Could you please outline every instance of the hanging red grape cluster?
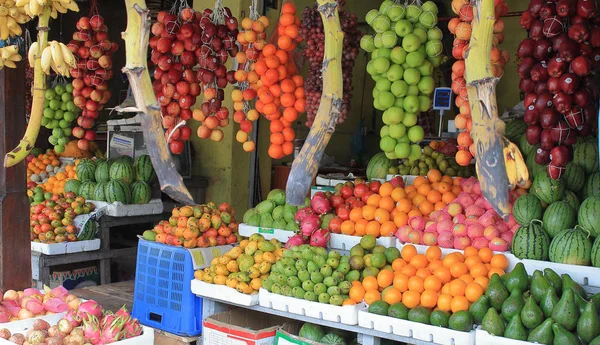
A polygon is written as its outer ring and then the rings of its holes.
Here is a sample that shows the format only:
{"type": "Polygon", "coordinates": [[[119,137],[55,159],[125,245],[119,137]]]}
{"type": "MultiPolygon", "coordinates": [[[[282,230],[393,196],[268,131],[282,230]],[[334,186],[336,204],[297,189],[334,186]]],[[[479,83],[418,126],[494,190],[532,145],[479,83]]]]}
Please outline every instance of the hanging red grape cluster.
{"type": "Polygon", "coordinates": [[[184,149],[184,142],[190,139],[191,129],[185,124],[192,116],[191,107],[195,104],[197,96],[202,92],[193,68],[197,63],[197,56],[201,42],[201,36],[202,32],[199,25],[200,15],[190,8],[183,8],[178,15],[164,11],[159,12],[157,16],[157,22],[153,24],[151,31],[154,36],[150,38],[151,60],[156,66],[153,74],[154,80],[152,85],[157,98],[161,106],[162,122],[163,126],[166,130],[165,137],[173,154],[181,154],[184,149]]]}
{"type": "Polygon", "coordinates": [[[88,150],[91,142],[95,140],[96,134],[93,128],[99,112],[110,99],[111,93],[108,87],[108,81],[113,78],[112,63],[112,55],[118,48],[118,43],[110,41],[103,17],[98,15],[94,5],[92,11],[97,13],[88,17],[81,17],[76,24],[77,29],[68,45],[69,50],[73,53],[77,60],[77,68],[70,69],[70,74],[74,78],[72,82],[74,99],[73,103],[83,111],[77,120],[77,126],[72,129],[72,135],[79,139],[78,147],[83,150],[88,150]]]}
{"type": "MultiPolygon", "coordinates": [[[[304,8],[302,19],[302,25],[300,29],[300,35],[307,42],[307,47],[303,51],[303,55],[308,61],[310,66],[308,75],[305,85],[307,104],[306,108],[307,114],[307,119],[306,126],[311,127],[316,115],[320,102],[323,84],[322,75],[322,66],[324,54],[324,42],[325,38],[322,21],[316,6],[304,8]]],[[[363,34],[358,28],[357,16],[340,9],[339,13],[341,26],[344,33],[344,38],[342,60],[343,82],[343,100],[340,115],[338,119],[338,123],[343,123],[350,111],[353,87],[352,82],[354,64],[360,47],[360,40],[363,34]]],[[[342,0],[339,3],[340,7],[344,6],[346,1],[342,0]]]]}
{"type": "Polygon", "coordinates": [[[529,31],[529,37],[523,40],[518,47],[517,54],[521,60],[518,70],[521,79],[519,87],[525,94],[524,104],[525,108],[524,120],[527,124],[526,137],[529,144],[539,146],[535,154],[535,163],[547,166],[548,175],[554,179],[560,178],[566,166],[572,159],[572,145],[576,142],[576,138],[591,135],[597,127],[597,109],[598,89],[592,77],[592,71],[600,69],[600,18],[597,14],[597,4],[591,0],[561,0],[554,2],[548,2],[541,0],[532,0],[527,10],[523,12],[520,22],[523,28],[529,31]]]}

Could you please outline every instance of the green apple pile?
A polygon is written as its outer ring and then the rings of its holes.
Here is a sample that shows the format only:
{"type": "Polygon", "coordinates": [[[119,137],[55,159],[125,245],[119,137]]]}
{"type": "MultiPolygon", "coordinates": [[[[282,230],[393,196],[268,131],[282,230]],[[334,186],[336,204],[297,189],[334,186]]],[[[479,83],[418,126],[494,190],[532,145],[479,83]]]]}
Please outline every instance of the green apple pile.
{"type": "Polygon", "coordinates": [[[389,159],[401,158],[416,161],[421,155],[421,149],[418,144],[424,137],[423,127],[417,125],[417,118],[421,112],[426,112],[431,108],[432,96],[435,86],[433,76],[433,69],[442,63],[442,32],[437,26],[438,8],[434,2],[428,1],[419,6],[415,4],[405,6],[390,0],[385,0],[378,10],[372,10],[367,13],[366,20],[376,33],[374,36],[366,35],[361,39],[361,48],[371,54],[371,59],[367,65],[367,71],[375,82],[373,93],[375,109],[383,111],[383,127],[380,133],[380,147],[389,159]]]}
{"type": "Polygon", "coordinates": [[[57,154],[64,152],[65,146],[69,141],[69,137],[71,134],[71,123],[78,117],[80,110],[73,102],[73,88],[71,84],[58,84],[53,87],[47,89],[44,94],[45,100],[42,120],[41,124],[52,132],[48,139],[49,143],[53,145],[54,149],[57,154]]]}
{"type": "Polygon", "coordinates": [[[391,174],[410,175],[419,175],[426,176],[428,171],[432,169],[437,169],[445,175],[453,176],[467,177],[472,176],[472,169],[469,167],[463,167],[459,165],[452,156],[446,156],[445,154],[435,151],[431,146],[425,146],[420,158],[415,160],[405,159],[401,161],[399,166],[390,168],[388,172],[391,174]]]}

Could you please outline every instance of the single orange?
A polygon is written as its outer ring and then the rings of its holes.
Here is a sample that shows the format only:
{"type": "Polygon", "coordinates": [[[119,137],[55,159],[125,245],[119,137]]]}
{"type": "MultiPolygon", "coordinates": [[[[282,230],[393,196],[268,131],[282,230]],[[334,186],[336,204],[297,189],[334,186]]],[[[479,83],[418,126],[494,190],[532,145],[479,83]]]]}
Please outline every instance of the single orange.
{"type": "Polygon", "coordinates": [[[490,263],[493,268],[497,268],[501,269],[505,271],[508,267],[508,260],[505,255],[501,254],[494,254],[492,258],[490,263]]]}
{"type": "Polygon", "coordinates": [[[420,293],[419,293],[415,291],[409,291],[411,290],[404,292],[402,296],[402,302],[407,308],[411,309],[419,305],[420,303],[420,293]]]}
{"type": "Polygon", "coordinates": [[[395,208],[396,204],[396,203],[391,196],[385,196],[380,199],[378,206],[383,209],[388,210],[386,211],[390,212],[395,208]]]}
{"type": "Polygon", "coordinates": [[[408,290],[408,282],[409,278],[406,274],[400,273],[396,273],[393,280],[393,286],[401,292],[404,292],[408,290]]]}
{"type": "Polygon", "coordinates": [[[488,268],[482,263],[478,263],[476,264],[470,268],[470,275],[474,277],[486,277],[488,273],[488,268]]]}
{"type": "Polygon", "coordinates": [[[380,235],[384,237],[392,237],[396,234],[397,228],[393,221],[387,221],[383,223],[382,222],[380,229],[380,235]]]}
{"type": "Polygon", "coordinates": [[[427,290],[440,291],[442,287],[442,282],[440,278],[434,275],[430,275],[424,279],[424,288],[427,290]]]}
{"type": "Polygon", "coordinates": [[[398,202],[404,198],[405,198],[406,194],[405,190],[403,188],[397,187],[395,188],[394,188],[391,194],[392,199],[396,202],[398,202]]]}
{"type": "Polygon", "coordinates": [[[381,200],[381,196],[378,194],[371,194],[367,199],[367,205],[378,206],[379,206],[379,201],[381,200]]]}
{"type": "Polygon", "coordinates": [[[417,269],[413,266],[409,264],[406,265],[400,269],[400,272],[408,276],[409,277],[415,276],[417,269]]]}
{"type": "Polygon", "coordinates": [[[374,219],[375,217],[376,206],[372,205],[366,205],[362,207],[362,217],[365,219],[370,221],[374,219]]]}
{"type": "Polygon", "coordinates": [[[380,227],[381,227],[380,223],[374,220],[370,220],[372,221],[369,221],[366,227],[366,234],[368,234],[374,237],[379,237],[380,235],[380,227]]]}
{"type": "Polygon", "coordinates": [[[354,233],[354,226],[355,226],[354,222],[350,220],[345,220],[347,221],[342,222],[340,230],[341,230],[342,234],[351,235],[355,234],[354,233]]]}
{"type": "Polygon", "coordinates": [[[413,186],[415,186],[415,188],[418,188],[420,185],[428,183],[428,182],[424,176],[417,176],[413,181],[413,186]]]}
{"type": "Polygon", "coordinates": [[[408,287],[410,291],[415,291],[419,293],[423,292],[424,290],[424,282],[423,278],[420,277],[415,275],[415,276],[410,277],[408,281],[408,287]]]}
{"type": "Polygon", "coordinates": [[[483,287],[477,283],[476,282],[472,282],[467,285],[465,291],[465,296],[469,302],[474,302],[478,299],[483,295],[484,291],[483,287]]]}
{"type": "Polygon", "coordinates": [[[393,189],[394,189],[393,185],[389,182],[385,182],[380,186],[379,191],[379,193],[382,197],[391,196],[393,189]]]}
{"type": "Polygon", "coordinates": [[[488,288],[487,287],[489,283],[489,279],[486,277],[475,277],[474,282],[480,285],[484,290],[488,288]]]}
{"type": "Polygon", "coordinates": [[[369,222],[369,221],[366,220],[362,218],[355,222],[354,233],[355,236],[362,236],[366,235],[366,229],[369,222]]]}
{"type": "Polygon", "coordinates": [[[392,268],[394,272],[397,272],[408,263],[401,258],[396,258],[392,263],[392,268]]]}
{"type": "Polygon", "coordinates": [[[364,278],[362,282],[363,287],[366,291],[373,290],[378,290],[379,286],[378,285],[377,278],[373,276],[368,276],[364,278]]]}
{"type": "Polygon", "coordinates": [[[421,279],[425,279],[433,274],[431,272],[427,267],[425,268],[418,268],[416,273],[414,274],[417,276],[423,278],[421,279]]]}
{"type": "Polygon", "coordinates": [[[482,262],[479,256],[475,255],[476,256],[467,256],[465,259],[465,265],[470,269],[477,264],[482,264],[482,262]]]}
{"type": "Polygon", "coordinates": [[[493,255],[493,251],[489,248],[485,247],[487,248],[481,248],[478,255],[481,259],[483,263],[490,263],[494,254],[493,255]]]}
{"type": "Polygon", "coordinates": [[[437,306],[440,310],[449,312],[451,309],[452,296],[448,294],[439,294],[437,302],[437,306]]]}
{"type": "Polygon", "coordinates": [[[381,208],[377,208],[374,213],[374,220],[375,220],[381,224],[382,224],[390,220],[390,214],[388,210],[381,208]]]}
{"type": "Polygon", "coordinates": [[[449,291],[452,296],[464,296],[465,291],[467,284],[467,283],[460,279],[455,279],[449,283],[450,285],[449,291]]]}
{"type": "Polygon", "coordinates": [[[437,246],[430,246],[426,251],[425,256],[429,262],[433,262],[432,261],[441,259],[442,255],[442,253],[441,249],[437,246]]]}
{"type": "Polygon", "coordinates": [[[363,299],[366,291],[365,290],[362,286],[352,286],[349,292],[349,295],[350,299],[351,299],[357,303],[361,303],[363,299]]]}
{"type": "Polygon", "coordinates": [[[404,246],[401,251],[401,258],[408,262],[416,255],[417,255],[417,250],[415,246],[411,244],[408,244],[404,246]]]}
{"type": "Polygon", "coordinates": [[[420,305],[425,307],[428,308],[433,308],[437,305],[438,297],[438,292],[433,290],[425,290],[421,295],[420,301],[420,305]]]}
{"type": "Polygon", "coordinates": [[[380,288],[385,288],[392,285],[393,283],[394,276],[394,272],[393,272],[389,270],[382,270],[378,273],[377,277],[377,281],[380,288]]]}
{"type": "Polygon", "coordinates": [[[394,287],[390,287],[390,288],[384,290],[382,294],[383,300],[390,305],[392,305],[398,303],[402,301],[402,292],[394,287]]]}
{"type": "Polygon", "coordinates": [[[367,290],[364,296],[364,300],[367,305],[369,305],[373,303],[374,302],[381,300],[381,295],[379,291],[377,290],[367,290]]]}
{"type": "Polygon", "coordinates": [[[415,254],[410,260],[410,264],[414,266],[416,268],[423,268],[427,267],[428,263],[428,261],[425,255],[421,254],[415,254]]]}
{"type": "Polygon", "coordinates": [[[407,198],[404,198],[402,199],[396,203],[396,208],[401,211],[407,213],[411,210],[412,204],[411,200],[407,198]]]}
{"type": "Polygon", "coordinates": [[[465,263],[461,262],[457,262],[450,267],[450,271],[453,277],[456,278],[460,277],[460,276],[469,272],[468,269],[468,268],[465,263]]]}

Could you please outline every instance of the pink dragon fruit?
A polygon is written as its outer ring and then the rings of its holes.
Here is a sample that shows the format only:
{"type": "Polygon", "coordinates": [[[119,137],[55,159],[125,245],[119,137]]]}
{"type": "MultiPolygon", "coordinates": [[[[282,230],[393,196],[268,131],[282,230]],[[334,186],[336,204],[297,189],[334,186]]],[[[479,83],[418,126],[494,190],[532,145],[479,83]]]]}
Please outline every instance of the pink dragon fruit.
{"type": "Polygon", "coordinates": [[[328,243],[330,236],[330,232],[326,229],[318,229],[313,232],[310,238],[310,245],[313,246],[322,247],[326,247],[328,243]]]}
{"type": "Polygon", "coordinates": [[[311,207],[305,207],[298,210],[294,218],[294,219],[297,224],[301,224],[304,220],[306,218],[309,216],[314,215],[314,212],[311,207]]]}
{"type": "Polygon", "coordinates": [[[18,317],[19,312],[22,308],[20,306],[17,302],[18,301],[9,300],[5,300],[1,302],[1,306],[6,309],[11,313],[13,317],[18,317]]]}
{"type": "Polygon", "coordinates": [[[7,309],[3,307],[0,306],[0,323],[6,323],[10,321],[10,320],[13,316],[11,312],[7,309]]]}
{"type": "Polygon", "coordinates": [[[38,300],[33,298],[28,300],[25,304],[25,308],[35,315],[40,314],[43,310],[44,312],[44,307],[42,303],[38,300]]]}
{"type": "Polygon", "coordinates": [[[296,247],[307,243],[307,241],[305,237],[301,234],[297,234],[289,238],[285,245],[286,250],[287,249],[291,249],[292,247],[296,247]]]}
{"type": "Polygon", "coordinates": [[[100,325],[97,317],[90,313],[89,313],[83,318],[83,322],[82,331],[83,329],[85,339],[89,340],[93,344],[98,344],[102,341],[102,337],[100,325]]]}
{"type": "Polygon", "coordinates": [[[102,328],[109,327],[117,318],[118,317],[114,314],[105,314],[100,321],[100,325],[102,328]]]}
{"type": "Polygon", "coordinates": [[[85,314],[90,314],[96,317],[97,318],[101,318],[103,314],[102,308],[96,301],[92,300],[88,300],[88,301],[81,303],[78,310],[79,310],[79,315],[82,319],[85,314]]]}
{"type": "Polygon", "coordinates": [[[82,319],[79,315],[79,313],[77,309],[75,310],[69,310],[65,316],[64,318],[68,320],[72,325],[74,327],[78,327],[81,323],[82,319]]]}
{"type": "Polygon", "coordinates": [[[132,320],[132,316],[131,315],[128,311],[125,305],[123,305],[116,313],[116,315],[123,318],[126,323],[128,323],[132,320]]]}
{"type": "Polygon", "coordinates": [[[126,322],[121,316],[116,316],[111,323],[106,323],[102,325],[101,336],[102,341],[106,344],[113,343],[118,341],[123,338],[124,334],[123,333],[123,328],[126,322]]]}
{"type": "Polygon", "coordinates": [[[123,329],[124,334],[124,338],[126,338],[126,339],[138,336],[142,334],[142,328],[138,320],[133,318],[130,322],[126,323],[123,329]]]}
{"type": "Polygon", "coordinates": [[[51,290],[50,293],[55,297],[60,298],[69,294],[68,290],[61,285],[51,290]]]}
{"type": "Polygon", "coordinates": [[[48,311],[55,313],[59,313],[68,311],[69,309],[68,305],[61,299],[59,298],[52,298],[44,303],[44,308],[48,311]]]}
{"type": "Polygon", "coordinates": [[[311,206],[314,211],[318,214],[321,215],[326,213],[331,210],[331,206],[327,198],[325,197],[316,197],[316,196],[312,198],[311,202],[311,206]]]}
{"type": "Polygon", "coordinates": [[[302,221],[300,225],[300,229],[303,235],[306,236],[311,236],[313,232],[319,228],[320,224],[320,219],[318,216],[313,214],[307,217],[302,221]]]}
{"type": "Polygon", "coordinates": [[[23,291],[23,297],[28,297],[36,295],[41,296],[42,296],[42,294],[39,289],[33,288],[28,288],[23,291]]]}

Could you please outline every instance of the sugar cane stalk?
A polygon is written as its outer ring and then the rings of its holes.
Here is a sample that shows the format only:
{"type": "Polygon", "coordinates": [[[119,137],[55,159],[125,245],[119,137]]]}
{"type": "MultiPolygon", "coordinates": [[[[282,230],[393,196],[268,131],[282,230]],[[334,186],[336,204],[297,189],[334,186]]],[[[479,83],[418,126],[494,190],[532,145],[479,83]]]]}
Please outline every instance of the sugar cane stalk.
{"type": "Polygon", "coordinates": [[[32,89],[32,95],[33,99],[30,119],[25,133],[18,146],[4,156],[4,167],[11,167],[22,161],[34,147],[36,141],[39,133],[43,113],[45,98],[44,94],[46,89],[46,75],[43,73],[41,65],[41,53],[48,44],[48,25],[51,13],[51,9],[48,5],[39,16],[37,41],[39,49],[35,56],[34,77],[34,81],[32,89]]]}
{"type": "Polygon", "coordinates": [[[149,11],[144,0],[126,0],[128,24],[126,30],[122,35],[126,45],[126,64],[123,71],[128,77],[136,105],[136,112],[141,113],[142,126],[147,148],[161,186],[161,190],[177,201],[188,205],[194,203],[193,199],[176,169],[165,140],[161,120],[161,109],[153,90],[147,64],[147,57],[150,29],[149,11]]]}
{"type": "Polygon", "coordinates": [[[323,75],[323,89],[317,114],[308,136],[298,156],[294,160],[286,188],[286,197],[289,204],[296,205],[302,205],[309,192],[312,181],[317,173],[319,164],[325,149],[334,131],[340,112],[343,94],[342,57],[344,33],[341,28],[338,10],[338,3],[334,0],[317,0],[318,8],[323,23],[325,36],[324,46],[323,75]]]}

